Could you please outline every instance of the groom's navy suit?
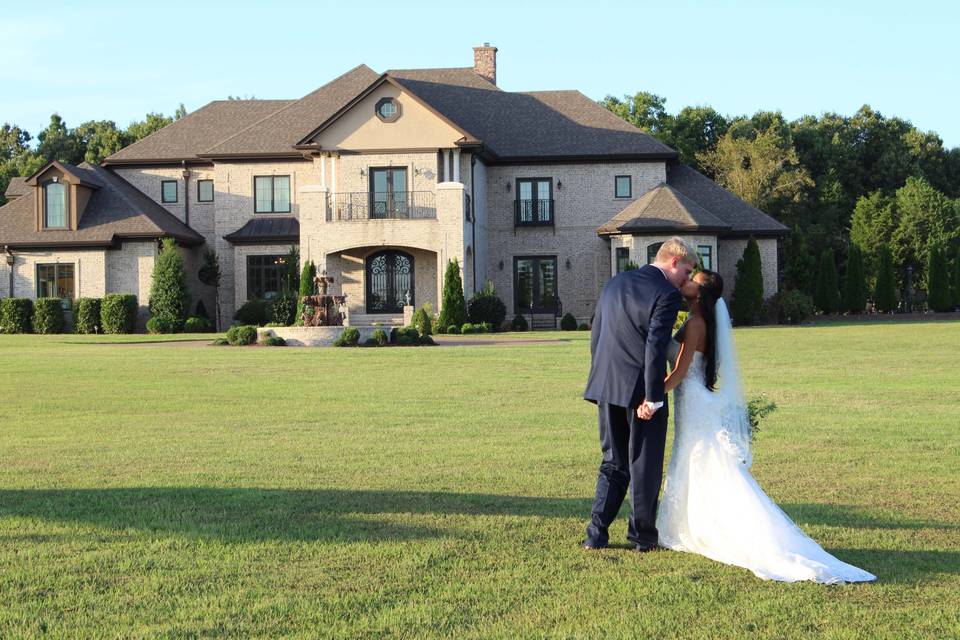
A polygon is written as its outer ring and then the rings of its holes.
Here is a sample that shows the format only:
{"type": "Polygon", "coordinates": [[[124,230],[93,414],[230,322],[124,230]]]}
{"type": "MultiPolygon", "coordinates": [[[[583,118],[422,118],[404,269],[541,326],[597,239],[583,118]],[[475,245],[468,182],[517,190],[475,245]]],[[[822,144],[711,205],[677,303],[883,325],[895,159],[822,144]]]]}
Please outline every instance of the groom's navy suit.
{"type": "Polygon", "coordinates": [[[660,269],[651,264],[638,269],[622,272],[611,279],[603,289],[594,314],[591,341],[591,368],[584,398],[598,405],[600,442],[603,455],[592,512],[585,543],[594,547],[604,547],[608,541],[608,528],[615,518],[630,485],[632,511],[627,538],[639,547],[654,547],[657,543],[656,512],[662,474],[667,425],[667,409],[664,388],[668,344],[682,299],[680,292],[667,279],[660,269]],[[647,422],[637,418],[636,408],[644,401],[665,403],[647,422]]]}

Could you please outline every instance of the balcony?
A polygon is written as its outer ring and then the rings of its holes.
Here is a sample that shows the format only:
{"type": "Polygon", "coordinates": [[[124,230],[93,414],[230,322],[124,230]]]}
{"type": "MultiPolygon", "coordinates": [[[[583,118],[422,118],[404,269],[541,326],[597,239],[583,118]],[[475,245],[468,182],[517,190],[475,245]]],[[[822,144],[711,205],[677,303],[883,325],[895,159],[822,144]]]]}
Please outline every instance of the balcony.
{"type": "Polygon", "coordinates": [[[552,226],[554,223],[554,199],[532,199],[530,200],[515,200],[515,226],[552,226]]]}
{"type": "Polygon", "coordinates": [[[437,219],[437,214],[435,194],[431,191],[377,192],[346,192],[332,193],[328,195],[327,221],[348,221],[402,219],[437,219]]]}

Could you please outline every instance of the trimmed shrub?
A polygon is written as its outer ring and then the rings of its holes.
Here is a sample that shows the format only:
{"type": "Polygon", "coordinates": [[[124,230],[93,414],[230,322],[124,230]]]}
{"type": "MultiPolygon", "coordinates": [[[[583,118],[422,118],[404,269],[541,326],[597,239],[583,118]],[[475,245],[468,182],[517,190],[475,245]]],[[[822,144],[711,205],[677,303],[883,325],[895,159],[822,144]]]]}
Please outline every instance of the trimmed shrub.
{"type": "Polygon", "coordinates": [[[316,268],[314,264],[311,260],[307,260],[303,265],[300,277],[297,304],[294,320],[294,325],[302,325],[302,314],[303,308],[302,299],[306,296],[314,295],[315,286],[314,279],[316,276],[316,268]]]}
{"type": "Polygon", "coordinates": [[[33,303],[31,299],[25,298],[4,298],[0,300],[0,333],[10,334],[25,333],[32,333],[33,303]]]}
{"type": "Polygon", "coordinates": [[[460,334],[470,334],[477,333],[475,326],[471,323],[464,323],[460,328],[460,334]]]}
{"type": "Polygon", "coordinates": [[[843,293],[841,303],[842,310],[852,314],[859,314],[865,311],[867,300],[867,286],[863,268],[862,253],[857,245],[850,245],[843,285],[843,293]]]}
{"type": "Polygon", "coordinates": [[[432,334],[432,324],[430,316],[424,307],[420,307],[414,314],[412,320],[413,326],[417,328],[420,336],[428,336],[432,334]]]}
{"type": "Polygon", "coordinates": [[[474,294],[469,301],[467,308],[467,319],[470,323],[477,324],[485,322],[498,329],[503,323],[506,317],[506,307],[504,303],[496,294],[492,281],[487,280],[483,290],[474,294]]]}
{"type": "Polygon", "coordinates": [[[146,326],[148,333],[153,334],[168,334],[177,333],[178,329],[173,320],[163,317],[158,317],[154,316],[147,321],[146,326]]]}
{"type": "Polygon", "coordinates": [[[525,317],[521,314],[517,314],[513,319],[511,323],[511,329],[514,331],[523,332],[528,330],[529,326],[527,321],[525,317]]]}
{"type": "Polygon", "coordinates": [[[257,340],[257,327],[250,325],[234,325],[229,328],[225,337],[231,345],[238,346],[254,344],[257,340]]]}
{"type": "Polygon", "coordinates": [[[204,333],[212,331],[212,326],[209,319],[195,316],[187,319],[184,324],[184,332],[191,333],[204,333]]]}
{"type": "Polygon", "coordinates": [[[205,319],[209,321],[210,317],[206,309],[202,299],[198,299],[195,309],[194,317],[197,317],[205,319]]]}
{"type": "Polygon", "coordinates": [[[214,340],[212,344],[214,346],[228,346],[231,344],[230,343],[227,339],[223,337],[219,337],[214,340]]]}
{"type": "Polygon", "coordinates": [[[384,330],[380,329],[376,329],[373,333],[371,339],[379,346],[386,346],[389,342],[389,338],[387,334],[384,330]]]}
{"type": "Polygon", "coordinates": [[[51,334],[62,333],[64,329],[64,313],[61,299],[57,298],[40,298],[35,301],[33,307],[33,329],[36,334],[51,334]]]}
{"type": "Polygon", "coordinates": [[[560,324],[561,330],[566,331],[573,331],[577,329],[578,324],[576,319],[571,313],[567,312],[562,318],[560,324]]]}
{"type": "Polygon", "coordinates": [[[357,346],[359,343],[360,337],[360,333],[358,329],[354,327],[346,327],[334,342],[334,345],[338,347],[357,346]]]}
{"type": "Polygon", "coordinates": [[[429,335],[425,335],[418,338],[417,344],[423,346],[433,346],[437,343],[429,335]]]}
{"type": "Polygon", "coordinates": [[[952,306],[949,285],[949,274],[946,259],[941,247],[930,247],[928,255],[927,270],[927,298],[928,306],[932,311],[939,312],[951,311],[952,306]]]}
{"type": "Polygon", "coordinates": [[[588,324],[584,322],[579,324],[577,329],[580,331],[586,331],[590,330],[590,328],[588,324]]]}
{"type": "Polygon", "coordinates": [[[731,304],[731,316],[735,323],[742,325],[754,324],[758,322],[763,302],[763,288],[762,263],[757,242],[751,237],[746,246],[742,257],[737,263],[737,274],[731,304]]]}
{"type": "Polygon", "coordinates": [[[486,322],[477,324],[467,323],[461,326],[460,332],[463,334],[474,334],[489,333],[491,330],[491,326],[486,322]]]}
{"type": "Polygon", "coordinates": [[[290,326],[294,324],[296,317],[296,311],[298,304],[298,298],[291,293],[284,292],[273,298],[270,308],[270,314],[273,321],[284,326],[290,326]]]}
{"type": "Polygon", "coordinates": [[[897,303],[896,283],[891,255],[889,249],[883,247],[880,251],[879,264],[876,286],[874,294],[874,301],[878,311],[887,313],[895,311],[897,303]]]}
{"type": "Polygon", "coordinates": [[[101,308],[101,299],[97,298],[79,298],[74,302],[73,325],[74,332],[78,334],[96,334],[101,332],[100,324],[101,308]]]}
{"type": "Polygon", "coordinates": [[[286,343],[284,339],[278,336],[274,335],[265,335],[259,342],[260,345],[270,347],[286,346],[286,343]]]}
{"type": "Polygon", "coordinates": [[[249,300],[236,310],[233,318],[243,324],[261,326],[272,320],[271,315],[270,301],[256,298],[249,300]]]}
{"type": "Polygon", "coordinates": [[[461,328],[455,325],[451,325],[447,328],[446,333],[448,334],[459,335],[461,332],[461,328]]]}
{"type": "Polygon", "coordinates": [[[782,290],[772,297],[765,303],[764,316],[768,323],[783,324],[800,324],[808,320],[814,314],[814,306],[812,298],[798,289],[782,290]]]}
{"type": "Polygon", "coordinates": [[[437,323],[439,326],[462,325],[466,320],[465,301],[458,259],[448,261],[444,277],[444,284],[441,309],[437,323]]]}
{"type": "Polygon", "coordinates": [[[101,326],[104,333],[109,334],[126,334],[133,333],[136,323],[136,318],[138,305],[136,296],[131,294],[107,294],[103,299],[101,305],[101,326]]]}
{"type": "Polygon", "coordinates": [[[832,314],[838,312],[840,305],[840,299],[837,270],[833,250],[829,248],[822,253],[818,273],[814,302],[817,309],[826,314],[832,314]]]}
{"type": "Polygon", "coordinates": [[[190,295],[187,289],[182,256],[174,240],[170,238],[164,238],[160,253],[156,259],[153,271],[150,295],[150,309],[152,317],[158,319],[154,324],[154,329],[161,329],[163,333],[172,333],[181,331],[189,312],[190,295]]]}

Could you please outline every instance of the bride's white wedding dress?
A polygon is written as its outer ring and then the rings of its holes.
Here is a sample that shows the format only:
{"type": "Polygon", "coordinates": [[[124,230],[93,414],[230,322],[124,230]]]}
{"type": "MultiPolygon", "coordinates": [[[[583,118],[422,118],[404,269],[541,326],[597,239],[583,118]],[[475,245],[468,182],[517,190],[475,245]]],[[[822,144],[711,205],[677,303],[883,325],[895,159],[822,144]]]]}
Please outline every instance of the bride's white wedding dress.
{"type": "MultiPolygon", "coordinates": [[[[717,561],[749,569],[760,578],[791,582],[809,580],[822,583],[873,581],[875,576],[834,557],[801,531],[792,521],[762,490],[749,471],[750,457],[749,442],[729,426],[727,406],[724,394],[712,392],[705,386],[705,357],[696,351],[687,373],[675,391],[675,439],[657,518],[660,545],[670,549],[700,554],[717,561]]],[[[674,362],[679,346],[671,340],[674,362]]]]}

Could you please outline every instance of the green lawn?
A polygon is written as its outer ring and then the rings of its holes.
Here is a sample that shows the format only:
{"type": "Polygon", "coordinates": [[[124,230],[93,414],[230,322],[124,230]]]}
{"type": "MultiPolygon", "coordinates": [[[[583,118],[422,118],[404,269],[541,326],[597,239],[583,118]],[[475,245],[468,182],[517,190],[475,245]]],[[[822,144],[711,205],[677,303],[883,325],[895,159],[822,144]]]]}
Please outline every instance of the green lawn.
{"type": "MultiPolygon", "coordinates": [[[[589,359],[587,333],[535,334],[567,340],[559,343],[399,349],[219,348],[187,344],[159,345],[146,336],[0,336],[0,637],[77,638],[346,637],[891,638],[960,637],[960,322],[742,329],[737,334],[750,395],[762,393],[779,405],[757,436],[754,473],[771,496],[829,551],[880,576],[876,584],[831,587],[763,582],[748,572],[686,554],[667,552],[639,556],[619,547],[590,555],[577,548],[589,511],[599,457],[593,406],[580,399],[589,359]]],[[[625,518],[612,531],[612,542],[624,542],[625,518]]]]}

